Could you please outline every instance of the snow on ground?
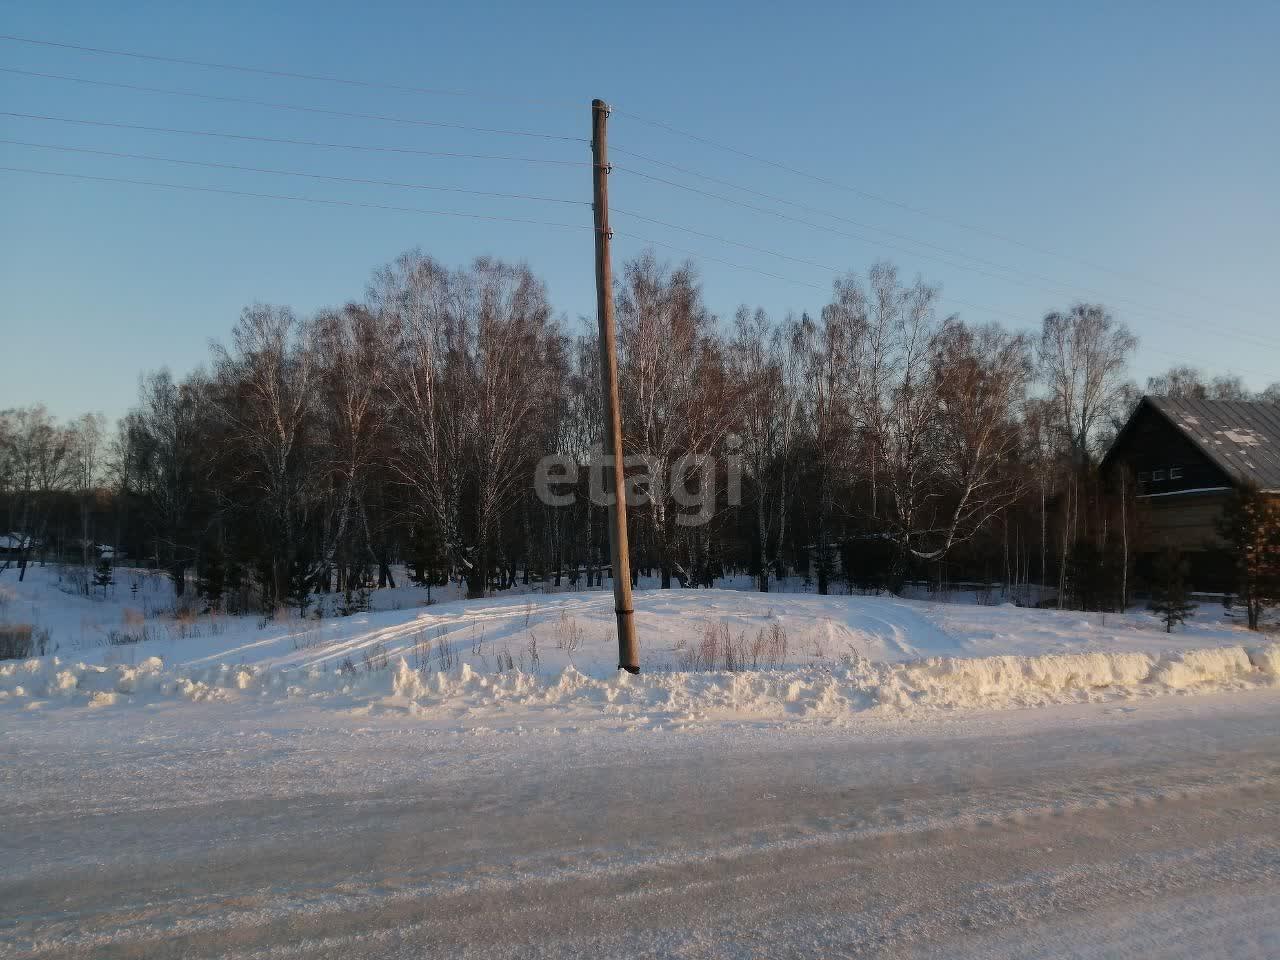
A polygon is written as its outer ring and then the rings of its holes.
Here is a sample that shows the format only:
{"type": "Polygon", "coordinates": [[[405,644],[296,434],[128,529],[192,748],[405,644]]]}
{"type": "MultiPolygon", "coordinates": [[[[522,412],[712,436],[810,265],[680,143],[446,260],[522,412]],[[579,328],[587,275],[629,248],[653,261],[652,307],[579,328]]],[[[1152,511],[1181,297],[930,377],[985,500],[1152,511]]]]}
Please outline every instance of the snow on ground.
{"type": "Polygon", "coordinates": [[[0,720],[0,904],[0,957],[475,958],[1011,957],[1276,957],[1280,935],[1280,689],[1124,703],[1055,705],[1042,710],[851,716],[847,726],[737,724],[663,735],[597,727],[577,735],[535,725],[506,736],[455,728],[438,710],[413,719],[391,712],[354,719],[319,701],[156,702],[141,710],[17,712],[0,720]]]}
{"type": "Polygon", "coordinates": [[[63,592],[53,569],[34,569],[24,585],[1,579],[0,620],[46,628],[55,651],[0,667],[0,958],[159,957],[594,957],[1274,957],[1280,949],[1280,649],[1204,608],[1188,628],[1166,636],[1145,613],[1115,616],[867,597],[645,590],[636,595],[645,674],[635,678],[614,671],[612,594],[599,591],[412,606],[412,588],[382,595],[402,608],[326,619],[175,618],[163,578],[123,573],[114,595],[97,601],[63,592]],[[703,669],[702,643],[725,634],[750,657],[752,639],[762,637],[755,670],[703,669]]]}
{"type": "Polygon", "coordinates": [[[97,600],[74,594],[55,567],[36,567],[22,584],[6,577],[0,619],[48,629],[49,652],[45,657],[0,663],[0,710],[42,710],[59,706],[127,706],[166,700],[311,701],[362,714],[386,710],[419,715],[441,710],[463,725],[510,726],[541,721],[575,727],[598,720],[640,728],[679,727],[733,720],[780,722],[806,718],[837,723],[862,712],[909,713],[938,709],[992,708],[1280,685],[1280,645],[1227,620],[1221,607],[1203,607],[1186,627],[1166,635],[1149,613],[1107,614],[906,600],[890,596],[826,596],[734,590],[640,590],[634,595],[643,674],[638,679],[617,672],[612,595],[606,590],[445,602],[423,607],[425,590],[403,586],[378,598],[402,607],[344,617],[175,617],[170,584],[155,572],[121,571],[111,594],[97,600]]]}

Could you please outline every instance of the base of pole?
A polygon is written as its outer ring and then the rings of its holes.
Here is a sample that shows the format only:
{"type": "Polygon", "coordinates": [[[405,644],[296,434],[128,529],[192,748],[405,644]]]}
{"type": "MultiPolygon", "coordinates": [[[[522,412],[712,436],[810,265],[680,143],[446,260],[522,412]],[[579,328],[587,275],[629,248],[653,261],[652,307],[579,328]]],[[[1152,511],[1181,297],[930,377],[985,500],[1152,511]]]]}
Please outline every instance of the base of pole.
{"type": "Polygon", "coordinates": [[[634,666],[622,664],[618,664],[618,668],[627,672],[633,675],[639,675],[640,671],[639,666],[634,666]]]}

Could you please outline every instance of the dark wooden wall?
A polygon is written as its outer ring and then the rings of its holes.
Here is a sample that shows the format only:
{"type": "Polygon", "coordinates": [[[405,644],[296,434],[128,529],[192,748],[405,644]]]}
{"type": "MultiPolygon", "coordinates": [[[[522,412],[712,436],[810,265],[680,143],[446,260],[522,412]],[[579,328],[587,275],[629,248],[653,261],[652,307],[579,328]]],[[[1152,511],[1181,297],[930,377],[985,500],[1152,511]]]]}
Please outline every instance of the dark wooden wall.
{"type": "Polygon", "coordinates": [[[1155,409],[1143,404],[1107,458],[1106,470],[1125,465],[1139,482],[1137,505],[1137,571],[1140,579],[1149,574],[1154,557],[1168,545],[1186,552],[1191,569],[1189,579],[1194,590],[1230,591],[1234,578],[1233,564],[1219,533],[1219,519],[1234,487],[1232,478],[1214,463],[1199,447],[1155,409]],[[1182,475],[1175,478],[1168,472],[1177,467],[1182,475]],[[1164,477],[1158,480],[1150,475],[1164,470],[1164,477]]]}

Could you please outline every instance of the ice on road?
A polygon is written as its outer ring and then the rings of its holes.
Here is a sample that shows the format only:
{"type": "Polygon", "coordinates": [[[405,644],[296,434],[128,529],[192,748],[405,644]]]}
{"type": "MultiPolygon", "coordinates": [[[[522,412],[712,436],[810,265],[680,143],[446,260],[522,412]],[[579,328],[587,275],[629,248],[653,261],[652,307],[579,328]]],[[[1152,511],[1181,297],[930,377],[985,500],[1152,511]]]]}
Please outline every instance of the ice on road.
{"type": "Polygon", "coordinates": [[[161,704],[142,710],[10,714],[0,735],[0,957],[831,957],[876,955],[938,957],[1275,957],[1280,944],[1280,691],[1260,691],[946,716],[900,723],[881,718],[830,729],[731,724],[694,731],[482,732],[299,707],[286,713],[251,704],[161,704]]]}

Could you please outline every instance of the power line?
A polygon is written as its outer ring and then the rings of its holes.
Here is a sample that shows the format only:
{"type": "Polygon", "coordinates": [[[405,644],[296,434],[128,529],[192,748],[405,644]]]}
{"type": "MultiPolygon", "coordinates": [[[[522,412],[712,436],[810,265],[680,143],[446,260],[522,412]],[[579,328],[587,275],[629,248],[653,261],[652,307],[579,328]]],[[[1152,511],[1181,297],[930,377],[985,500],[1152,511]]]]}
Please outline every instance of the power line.
{"type": "MultiPolygon", "coordinates": [[[[634,218],[660,226],[685,232],[717,242],[723,243],[766,255],[824,270],[837,275],[843,272],[838,268],[814,261],[702,231],[692,228],[649,217],[635,212],[613,207],[613,213],[634,218]]],[[[1023,319],[1015,314],[990,307],[972,303],[948,296],[947,301],[994,314],[1001,314],[1020,323],[1023,319]]]]}
{"type": "MultiPolygon", "coordinates": [[[[974,269],[963,265],[885,243],[877,239],[841,231],[831,227],[754,204],[650,174],[628,167],[614,166],[615,170],[674,187],[729,204],[771,216],[786,221],[802,225],[847,239],[900,252],[912,256],[921,256],[958,269],[974,269]]],[[[964,257],[1002,269],[1013,271],[1000,265],[941,247],[903,235],[884,230],[886,234],[917,244],[938,249],[956,256],[964,257]]],[[[873,230],[883,229],[829,214],[823,214],[873,230]]],[[[821,213],[815,208],[810,208],[775,197],[769,197],[780,202],[821,213]]],[[[979,271],[975,271],[991,278],[1006,281],[1010,278],[979,271]]]]}
{"type": "MultiPolygon", "coordinates": [[[[865,229],[883,233],[891,237],[966,259],[1014,274],[1022,274],[1044,282],[1060,286],[1050,278],[1017,269],[873,225],[854,220],[770,194],[765,193],[677,167],[681,171],[691,175],[721,183],[757,196],[865,229]]],[[[888,248],[913,256],[928,256],[917,252],[886,244],[880,240],[836,230],[828,226],[710,191],[705,190],[628,167],[614,166],[616,170],[713,199],[860,242],[888,248]]],[[[659,163],[664,162],[636,154],[629,154],[648,162],[659,163]]],[[[930,257],[945,265],[971,269],[941,259],[930,257]]],[[[1001,280],[1008,279],[990,274],[982,274],[1001,280]]],[[[1088,288],[1079,288],[1088,292],[1088,288]]]]}
{"type": "MultiPolygon", "coordinates": [[[[1195,361],[1180,355],[1156,348],[1143,348],[1149,351],[1186,364],[1197,370],[1202,370],[1206,369],[1201,361],[1195,361]]],[[[1247,368],[1240,368],[1233,365],[1226,368],[1225,373],[1238,373],[1251,374],[1273,382],[1277,382],[1277,374],[1275,370],[1265,373],[1261,371],[1247,368]]]]}
{"type": "MultiPolygon", "coordinates": [[[[1214,305],[1223,304],[1192,289],[1170,284],[1131,272],[1119,270],[949,217],[912,204],[855,187],[755,154],[704,136],[683,130],[665,122],[649,118],[627,111],[613,108],[614,113],[728,153],[757,162],[828,187],[845,191],[869,200],[890,206],[958,228],[1030,250],[1037,253],[1070,261],[1092,269],[1192,296],[1214,305]]],[[[1234,305],[1227,305],[1240,312],[1251,313],[1268,320],[1274,318],[1253,308],[1234,305]]]]}
{"type": "Polygon", "coordinates": [[[10,35],[0,34],[0,40],[102,55],[254,74],[279,78],[326,82],[371,89],[389,90],[408,93],[483,99],[492,102],[522,103],[527,105],[582,106],[577,101],[554,100],[520,97],[499,97],[489,94],[453,89],[429,88],[321,74],[314,74],[138,52],[126,51],[10,35]]]}
{"type": "Polygon", "coordinates": [[[402,147],[332,142],[234,133],[230,132],[176,128],[5,111],[0,111],[0,116],[117,129],[266,143],[410,155],[438,158],[503,161],[578,167],[589,166],[590,160],[581,161],[508,155],[482,154],[439,151],[402,147]]]}
{"type": "Polygon", "coordinates": [[[286,176],[300,177],[325,181],[429,190],[503,199],[513,199],[588,206],[590,202],[568,199],[522,194],[485,191],[454,187],[386,180],[361,178],[257,167],[210,161],[203,161],[144,154],[136,154],[80,147],[48,144],[0,138],[0,143],[43,149],[120,158],[161,162],[193,166],[286,176]]]}
{"type": "Polygon", "coordinates": [[[688,256],[712,261],[742,271],[797,285],[820,290],[827,290],[824,285],[813,282],[794,279],[720,258],[698,251],[693,251],[667,242],[645,237],[630,233],[614,230],[613,235],[619,237],[624,237],[647,244],[663,247],[688,256]]]}
{"type": "MultiPolygon", "coordinates": [[[[922,207],[833,180],[677,127],[664,121],[657,120],[614,107],[613,112],[641,123],[830,187],[853,193],[863,198],[894,207],[1043,254],[1069,260],[1091,268],[1124,277],[1129,277],[1154,286],[1163,286],[1217,305],[1224,305],[1240,312],[1251,313],[1269,320],[1273,318],[1255,309],[1227,304],[1190,289],[1170,285],[1129,272],[1122,271],[941,215],[922,207]]],[[[326,82],[370,89],[381,89],[409,93],[476,98],[488,101],[546,105],[578,105],[569,100],[552,100],[518,97],[504,97],[464,90],[424,87],[324,74],[308,73],[140,52],[98,47],[61,41],[53,41],[0,33],[0,40],[44,47],[72,50],[84,53],[239,72],[279,78],[326,82]]],[[[69,77],[57,77],[63,79],[178,95],[226,100],[276,108],[308,110],[314,112],[325,112],[340,116],[357,117],[395,122],[419,122],[442,126],[441,122],[421,121],[338,112],[199,94],[183,91],[164,90],[69,77]]],[[[864,228],[876,230],[901,239],[1013,273],[1026,272],[967,254],[949,250],[934,244],[854,221],[847,221],[864,228]]],[[[550,135],[452,125],[457,128],[510,135],[550,137],[550,135]]],[[[844,218],[778,198],[771,199],[837,219],[844,218]]],[[[57,75],[10,70],[17,73],[53,77],[57,75]]],[[[549,137],[555,139],[587,142],[581,138],[549,137]]],[[[1028,273],[1043,282],[1056,283],[1051,279],[1028,273]]],[[[656,163],[663,162],[636,154],[629,154],[656,163]]],[[[727,184],[739,189],[755,192],[733,184],[727,184]]],[[[1117,301],[1125,298],[1111,297],[1117,301]]],[[[667,164],[676,170],[681,168],[667,164]]]]}
{"type": "MultiPolygon", "coordinates": [[[[825,291],[827,286],[819,283],[799,280],[713,256],[701,251],[693,251],[671,243],[624,232],[614,231],[615,235],[667,248],[689,256],[713,261],[740,270],[798,285],[825,291]]],[[[778,252],[743,244],[723,238],[644,217],[614,208],[612,212],[634,217],[660,225],[687,231],[711,240],[738,245],[750,250],[788,259],[794,259],[778,252]]],[[[985,313],[1002,316],[1020,323],[1023,319],[1014,313],[953,297],[934,293],[938,302],[967,307],[985,313]]],[[[831,269],[810,261],[800,260],[798,262],[824,269],[831,269]]]]}
{"type": "MultiPolygon", "coordinates": [[[[823,284],[795,279],[713,256],[701,251],[692,250],[660,240],[620,231],[614,231],[614,235],[647,244],[665,248],[684,255],[714,262],[742,271],[812,289],[827,290],[823,284]]],[[[1024,319],[1009,311],[979,304],[947,295],[939,294],[936,299],[940,303],[967,307],[981,313],[1004,317],[1019,322],[1024,319]]],[[[1234,366],[1229,368],[1228,372],[1248,373],[1264,378],[1275,378],[1275,372],[1268,373],[1234,366]]],[[[1201,366],[1188,358],[1155,348],[1154,352],[1196,367],[1201,366]]]]}
{"type": "MultiPolygon", "coordinates": [[[[492,160],[502,160],[580,166],[588,162],[485,154],[472,154],[356,144],[335,143],[288,138],[280,138],[212,131],[184,129],[0,111],[0,116],[6,116],[92,126],[207,137],[217,137],[248,141],[422,155],[438,157],[492,160]]],[[[895,249],[912,256],[923,256],[948,266],[970,270],[991,278],[1009,282],[1011,278],[999,276],[945,260],[886,244],[879,240],[845,232],[770,209],[643,172],[632,168],[615,166],[614,169],[788,221],[804,225],[862,243],[895,249]]],[[[30,146],[100,153],[111,156],[222,167],[260,172],[316,177],[354,182],[448,190],[416,184],[403,184],[390,181],[374,181],[357,178],[324,178],[317,175],[222,164],[202,163],[148,155],[137,155],[14,141],[6,141],[30,146]]],[[[705,178],[801,209],[808,210],[869,229],[883,230],[781,198],[710,177],[705,178]]],[[[942,248],[934,244],[884,230],[891,236],[897,236],[910,242],[942,250],[1002,269],[1001,265],[942,248]]],[[[575,202],[508,194],[495,194],[502,197],[551,200],[555,202],[575,202]]],[[[636,154],[628,154],[653,163],[665,162],[636,154]]],[[[670,164],[664,164],[696,176],[704,176],[670,164]]],[[[1026,274],[1050,283],[1052,279],[1026,274]]]]}
{"type": "Polygon", "coordinates": [[[839,268],[803,258],[792,256],[781,252],[708,233],[692,228],[649,217],[645,215],[614,207],[611,212],[660,226],[672,229],[755,252],[820,269],[836,275],[842,272],[839,268]]]}
{"type": "MultiPolygon", "coordinates": [[[[0,143],[70,152],[231,170],[308,178],[326,181],[429,190],[498,198],[587,205],[586,201],[581,201],[532,195],[482,191],[453,187],[376,179],[336,176],[208,161],[200,161],[145,154],[137,154],[78,147],[38,143],[0,138],[0,143]]],[[[841,272],[835,267],[650,217],[631,211],[617,209],[615,213],[767,255],[836,273],[841,272]]],[[[947,301],[988,313],[1001,314],[1015,320],[1023,319],[1008,312],[947,296],[947,301]]],[[[740,269],[751,269],[738,264],[705,254],[690,253],[740,269]]],[[[759,274],[787,282],[802,282],[768,272],[756,270],[759,274]]],[[[645,241],[679,250],[673,245],[654,240],[645,241]]],[[[820,288],[818,284],[803,284],[820,288]]],[[[628,234],[635,239],[646,239],[628,234]]]]}
{"type": "MultiPolygon", "coordinates": [[[[515,131],[502,129],[478,127],[447,122],[330,110],[323,108],[193,92],[151,87],[6,68],[0,68],[4,72],[147,92],[190,97],[214,101],[240,103],[277,109],[282,109],[352,118],[460,129],[476,132],[504,135],[526,136],[566,141],[587,142],[582,138],[564,137],[527,131],[515,131]]],[[[347,177],[338,177],[289,171],[196,161],[188,161],[172,158],[89,150],[85,148],[58,147],[53,145],[8,141],[12,143],[41,148],[90,153],[133,159],[138,159],[241,170],[279,175],[298,176],[337,182],[345,182],[436,190],[497,197],[505,199],[523,199],[570,203],[579,202],[553,198],[514,194],[504,194],[399,182],[347,177]]],[[[636,170],[628,170],[633,174],[716,199],[818,229],[822,229],[859,242],[884,245],[882,241],[839,232],[815,223],[740,201],[636,170]]],[[[759,247],[637,214],[618,211],[652,223],[754,251],[833,272],[839,272],[836,268],[810,260],[759,247]]],[[[285,138],[254,137],[247,135],[225,134],[209,131],[190,131],[173,128],[149,128],[155,132],[178,133],[203,136],[225,136],[232,139],[255,140],[261,142],[290,142],[302,145],[355,149],[361,145],[341,144],[330,144],[317,141],[289,140],[285,138]]],[[[678,166],[628,151],[618,150],[648,162],[658,163],[689,174],[725,184],[738,189],[839,220],[847,219],[777,197],[694,172],[678,166]]],[[[669,130],[767,164],[838,187],[843,186],[826,178],[818,178],[770,160],[714,142],[694,134],[688,134],[669,125],[651,122],[669,130]]],[[[1012,272],[1019,272],[1005,266],[966,254],[956,252],[932,243],[849,220],[857,226],[880,231],[918,245],[929,247],[1012,272]]],[[[233,65],[207,63],[139,54],[141,59],[170,60],[174,62],[188,62],[197,65],[241,69],[233,65]]],[[[114,124],[98,121],[79,121],[60,118],[47,118],[67,122],[78,122],[102,126],[116,126],[127,128],[148,129],[140,125],[114,124]]],[[[298,74],[294,76],[304,79],[327,80],[338,82],[348,82],[342,78],[298,74]]],[[[537,162],[534,158],[500,158],[493,155],[452,155],[480,159],[519,159],[537,162]]],[[[256,68],[242,68],[247,72],[286,76],[287,72],[263,70],[256,68]]],[[[90,52],[98,52],[126,56],[133,55],[120,51],[111,51],[94,48],[82,48],[90,52]]],[[[1240,335],[1254,340],[1260,345],[1271,347],[1275,345],[1257,339],[1251,334],[1240,331],[1240,335]]],[[[370,146],[365,149],[393,152],[409,152],[396,148],[379,148],[370,146]]],[[[981,271],[974,271],[991,278],[1008,282],[1011,278],[998,276],[981,271]]],[[[82,49],[74,45],[67,45],[41,41],[32,41],[50,46],[67,46],[74,49],[82,49]]],[[[353,85],[366,86],[380,86],[366,81],[350,81],[353,85]]],[[[451,155],[443,152],[425,151],[413,151],[420,153],[445,156],[451,155]]],[[[1027,274],[1044,282],[1055,283],[1051,279],[1034,274],[1027,274]]],[[[961,269],[975,269],[941,260],[944,264],[961,269]]],[[[0,39],[15,39],[24,43],[27,38],[15,38],[0,34],[0,39]]],[[[914,251],[902,251],[914,256],[927,256],[914,251]]],[[[991,310],[974,304],[965,304],[976,309],[991,310]]],[[[422,88],[415,88],[414,92],[433,92],[422,88]]],[[[35,115],[26,115],[36,119],[46,119],[35,115]]],[[[640,118],[623,111],[624,115],[640,118]]],[[[865,194],[873,198],[882,199],[870,194],[865,194]]],[[[567,164],[574,161],[559,161],[567,164]]],[[[17,116],[22,114],[5,114],[17,116]]]]}
{"type": "Polygon", "coordinates": [[[294,195],[263,193],[150,180],[69,173],[24,167],[0,166],[0,171],[22,173],[99,182],[137,185],[259,199],[279,200],[332,206],[373,209],[427,215],[454,217],[495,222],[505,222],[581,230],[590,229],[588,225],[455,211],[407,207],[360,201],[306,197],[294,195]]]}
{"type": "MultiPolygon", "coordinates": [[[[1141,310],[1160,315],[1160,319],[1188,329],[1203,329],[1194,323],[1170,318],[1180,316],[1191,320],[1190,316],[1140,303],[1129,298],[1109,296],[1103,292],[1084,287],[1073,289],[1050,278],[1006,266],[931,243],[831,214],[822,214],[869,229],[877,230],[909,242],[988,265],[1015,275],[1003,276],[936,256],[896,246],[874,238],[852,234],[809,220],[791,215],[627,167],[615,167],[616,170],[723,202],[858,242],[937,262],[956,269],[964,270],[1007,283],[1014,283],[1054,295],[1078,296],[1082,292],[1098,297],[1135,305],[1141,310]],[[1049,284],[1053,289],[1038,288],[1024,280],[1017,279],[1018,274],[1049,284]]],[[[1280,349],[1280,343],[1244,330],[1223,328],[1258,346],[1271,349],[1280,349]]],[[[776,201],[817,213],[822,211],[781,198],[738,187],[776,201]]]]}
{"type": "Polygon", "coordinates": [[[231,103],[338,117],[348,119],[362,119],[401,124],[442,128],[497,135],[514,136],[564,142],[588,143],[585,138],[542,133],[538,132],[473,126],[454,122],[361,113],[285,103],[148,86],[5,67],[0,67],[0,72],[46,79],[53,79],[84,84],[199,99],[208,101],[231,103]]]}
{"type": "MultiPolygon", "coordinates": [[[[227,189],[144,179],[70,173],[23,167],[0,166],[0,171],[23,173],[95,182],[126,184],[235,196],[254,199],[266,199],[344,207],[373,209],[389,211],[545,226],[570,229],[586,229],[588,225],[452,211],[418,208],[358,201],[318,198],[227,189]]],[[[777,280],[819,290],[827,289],[823,284],[791,278],[724,259],[698,251],[692,251],[667,242],[620,231],[614,231],[615,235],[658,246],[777,280]]],[[[1000,311],[951,298],[938,298],[946,302],[953,302],[986,312],[1000,313],[1000,311]]],[[[699,233],[707,238],[724,242],[724,238],[699,233]]],[[[106,151],[93,151],[70,148],[79,152],[102,153],[106,151]]],[[[666,226],[661,221],[651,221],[666,226]]]]}
{"type": "MultiPolygon", "coordinates": [[[[729,245],[838,274],[842,272],[837,268],[818,262],[736,240],[650,217],[635,212],[614,207],[612,213],[629,217],[729,245]]],[[[940,299],[986,313],[1004,317],[1015,322],[1025,322],[1025,318],[1010,312],[948,296],[940,299]]],[[[1274,345],[1260,341],[1256,345],[1265,348],[1275,349],[1274,345]]]]}
{"type": "MultiPolygon", "coordinates": [[[[456,211],[419,208],[359,201],[246,191],[135,178],[114,177],[63,172],[24,167],[0,166],[0,172],[20,173],[92,182],[143,186],[246,198],[293,202],[335,207],[369,209],[422,215],[451,217],[492,222],[500,222],[575,230],[589,229],[589,225],[456,211]]],[[[615,235],[669,249],[690,256],[719,263],[735,269],[818,290],[826,290],[825,286],[819,283],[799,280],[741,264],[698,251],[693,251],[667,242],[615,230],[615,235]]],[[[939,302],[963,305],[980,312],[1020,319],[1008,311],[972,303],[949,296],[938,296],[939,302]]],[[[1195,365],[1194,361],[1166,351],[1156,350],[1167,357],[1195,365]]],[[[1274,375],[1241,368],[1233,369],[1267,378],[1274,375]]]]}

